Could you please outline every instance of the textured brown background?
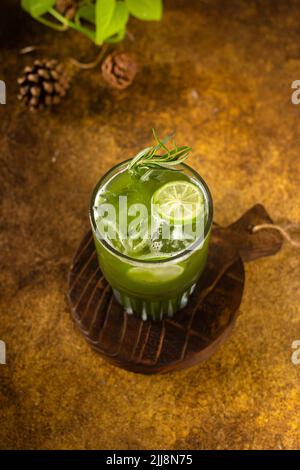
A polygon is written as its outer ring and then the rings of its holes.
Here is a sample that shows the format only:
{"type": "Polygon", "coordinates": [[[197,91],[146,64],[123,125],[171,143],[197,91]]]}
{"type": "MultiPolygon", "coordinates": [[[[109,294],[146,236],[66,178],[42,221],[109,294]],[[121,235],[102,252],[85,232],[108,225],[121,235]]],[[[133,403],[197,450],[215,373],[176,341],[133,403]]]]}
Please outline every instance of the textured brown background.
{"type": "Polygon", "coordinates": [[[21,47],[38,43],[48,47],[42,53],[63,59],[72,54],[86,61],[93,58],[95,50],[85,39],[75,33],[59,34],[36,23],[19,10],[17,1],[1,1],[0,30],[0,78],[7,80],[8,104],[0,107],[1,211],[1,304],[0,337],[7,342],[7,366],[0,365],[0,448],[121,449],[300,448],[300,367],[291,363],[291,342],[300,337],[299,251],[286,245],[276,257],[259,260],[246,266],[247,281],[239,320],[231,338],[208,362],[185,371],[162,376],[140,376],[114,368],[93,353],[72,324],[66,299],[67,271],[73,252],[87,225],[87,210],[90,193],[97,179],[111,166],[148,144],[150,127],[154,125],[163,133],[175,128],[178,142],[193,146],[192,164],[204,176],[211,188],[215,203],[215,219],[221,224],[228,224],[256,202],[262,202],[277,222],[300,221],[299,204],[300,190],[299,135],[300,107],[290,103],[291,81],[300,78],[300,1],[211,0],[167,1],[162,23],[131,22],[130,29],[136,39],[121,46],[137,53],[143,67],[133,87],[115,95],[100,84],[99,71],[83,72],[76,77],[68,99],[54,112],[29,113],[17,103],[15,81],[23,66],[33,58],[17,54],[21,47]]]}

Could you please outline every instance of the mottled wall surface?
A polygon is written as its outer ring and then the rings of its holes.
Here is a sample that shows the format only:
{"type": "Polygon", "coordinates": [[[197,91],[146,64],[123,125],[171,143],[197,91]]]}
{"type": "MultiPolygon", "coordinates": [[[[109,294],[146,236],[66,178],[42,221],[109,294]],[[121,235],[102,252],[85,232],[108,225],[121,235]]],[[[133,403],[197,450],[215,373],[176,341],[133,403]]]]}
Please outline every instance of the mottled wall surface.
{"type": "Polygon", "coordinates": [[[175,129],[178,143],[192,146],[194,150],[190,162],[207,180],[215,200],[215,219],[222,224],[228,224],[256,202],[262,202],[276,222],[300,221],[300,134],[300,106],[291,105],[291,82],[300,78],[300,1],[232,0],[167,0],[163,21],[159,23],[131,22],[130,29],[135,41],[126,40],[122,48],[136,52],[141,62],[141,71],[132,87],[120,93],[111,92],[101,83],[99,71],[82,72],[75,77],[71,91],[61,106],[50,112],[29,113],[16,99],[16,79],[24,65],[40,55],[65,59],[70,56],[91,61],[96,51],[85,39],[73,32],[59,34],[40,25],[19,10],[17,1],[4,0],[1,5],[0,32],[0,76],[7,84],[7,105],[0,105],[1,237],[1,297],[0,338],[7,344],[7,365],[0,365],[0,447],[19,449],[115,449],[300,448],[300,367],[291,363],[291,343],[300,337],[300,251],[287,245],[275,257],[259,260],[246,266],[246,286],[239,319],[232,335],[223,347],[207,362],[185,371],[161,376],[140,376],[112,367],[92,352],[72,323],[66,298],[68,266],[77,244],[88,226],[87,209],[91,190],[102,173],[148,144],[150,128],[154,125],[163,133],[175,129]],[[34,56],[20,56],[19,48],[40,43],[44,48],[34,56]]]}

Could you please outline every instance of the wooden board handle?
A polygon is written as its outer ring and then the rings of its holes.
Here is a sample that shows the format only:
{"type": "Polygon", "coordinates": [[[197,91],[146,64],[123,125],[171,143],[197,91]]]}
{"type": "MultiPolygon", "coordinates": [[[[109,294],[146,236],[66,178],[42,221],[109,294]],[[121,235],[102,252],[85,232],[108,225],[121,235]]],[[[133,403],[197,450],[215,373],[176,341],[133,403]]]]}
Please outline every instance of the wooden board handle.
{"type": "Polygon", "coordinates": [[[273,224],[272,220],[264,208],[261,204],[257,204],[243,214],[239,219],[225,228],[221,227],[216,227],[214,233],[216,237],[220,237],[224,244],[224,239],[228,241],[228,245],[231,246],[231,251],[235,250],[245,262],[254,260],[262,257],[274,255],[276,253],[281,249],[283,242],[283,237],[277,230],[267,230],[256,232],[254,233],[252,230],[254,226],[264,224],[273,224]]]}

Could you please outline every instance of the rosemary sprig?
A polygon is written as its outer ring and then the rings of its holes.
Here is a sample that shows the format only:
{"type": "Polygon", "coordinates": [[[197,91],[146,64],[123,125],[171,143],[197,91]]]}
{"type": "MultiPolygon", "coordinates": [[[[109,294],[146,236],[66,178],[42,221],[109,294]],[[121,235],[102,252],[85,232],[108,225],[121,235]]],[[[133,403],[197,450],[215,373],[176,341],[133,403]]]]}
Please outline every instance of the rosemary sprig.
{"type": "Polygon", "coordinates": [[[174,148],[170,149],[166,145],[171,139],[173,135],[169,135],[160,140],[154,128],[152,130],[156,143],[156,145],[141,150],[137,155],[133,157],[129,165],[128,170],[131,172],[136,172],[142,169],[146,169],[148,174],[150,170],[157,169],[169,169],[177,171],[181,171],[173,166],[180,165],[189,155],[191,148],[187,146],[178,146],[174,140],[174,148]],[[160,151],[166,151],[162,154],[156,153],[160,151]]]}

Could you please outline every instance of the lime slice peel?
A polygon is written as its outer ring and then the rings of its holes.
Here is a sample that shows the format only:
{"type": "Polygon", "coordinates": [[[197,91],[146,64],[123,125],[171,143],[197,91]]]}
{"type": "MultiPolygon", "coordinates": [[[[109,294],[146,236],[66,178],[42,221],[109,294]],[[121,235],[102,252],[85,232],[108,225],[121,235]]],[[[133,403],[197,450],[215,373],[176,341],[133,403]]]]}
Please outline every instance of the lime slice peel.
{"type": "Polygon", "coordinates": [[[190,182],[181,180],[179,181],[175,181],[169,182],[164,185],[155,192],[152,197],[152,203],[155,207],[160,217],[171,222],[189,223],[194,221],[204,210],[204,199],[203,194],[198,186],[190,182]]]}

